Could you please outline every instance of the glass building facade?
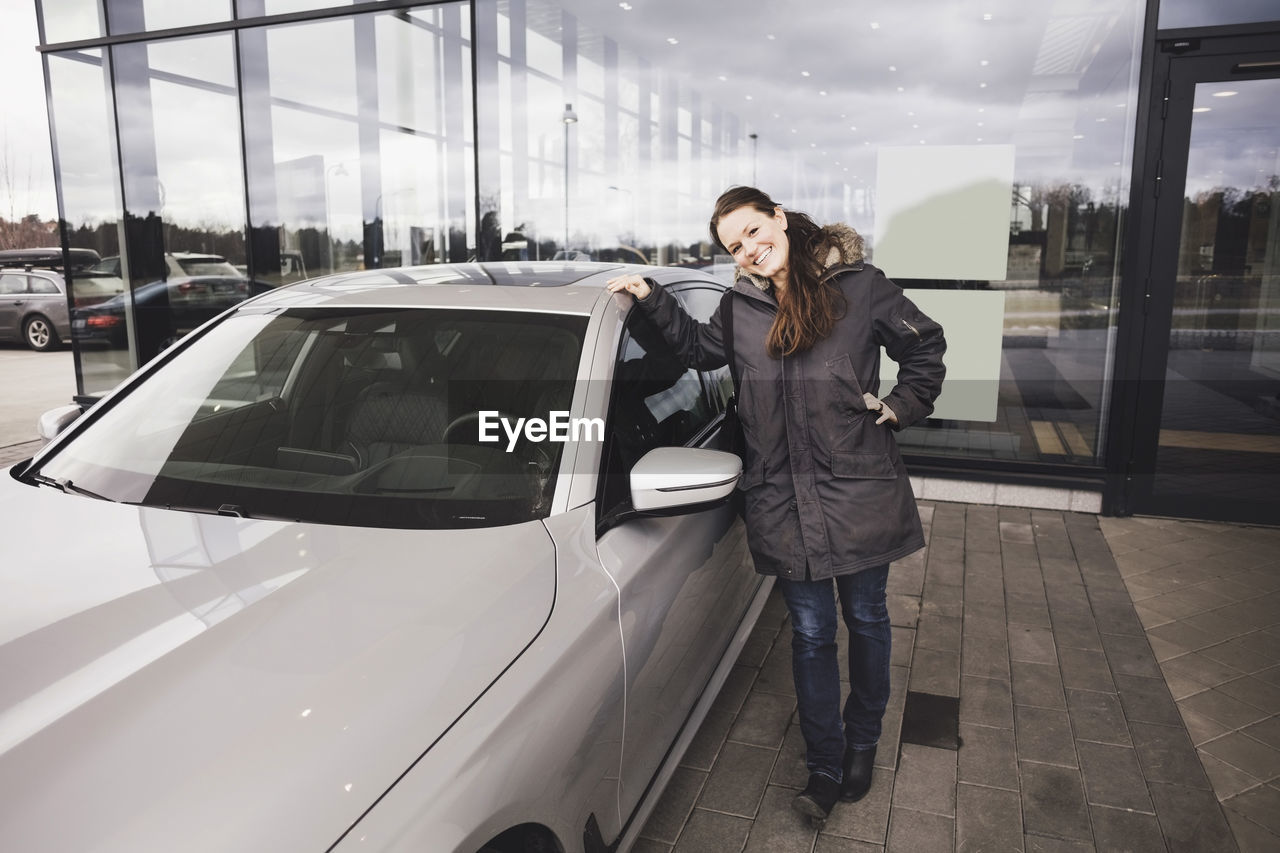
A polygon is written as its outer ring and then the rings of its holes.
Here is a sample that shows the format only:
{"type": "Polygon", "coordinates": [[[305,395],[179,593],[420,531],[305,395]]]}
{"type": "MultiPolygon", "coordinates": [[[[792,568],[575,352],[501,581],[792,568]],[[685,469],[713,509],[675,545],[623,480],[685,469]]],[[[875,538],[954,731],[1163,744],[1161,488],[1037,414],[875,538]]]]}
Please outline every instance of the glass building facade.
{"type": "Polygon", "coordinates": [[[577,259],[697,267],[731,278],[731,261],[709,240],[707,221],[714,199],[731,184],[751,184],[821,222],[848,222],[864,236],[869,258],[944,324],[951,344],[948,381],[935,417],[899,436],[914,472],[1070,486],[1100,493],[1132,439],[1119,424],[1128,351],[1140,347],[1141,331],[1125,333],[1126,277],[1141,276],[1131,201],[1147,176],[1143,138],[1159,27],[1243,24],[1277,17],[1258,4],[1216,7],[1225,18],[1206,20],[1201,3],[1112,0],[928,2],[853,8],[836,0],[782,0],[750,10],[728,2],[512,0],[431,3],[246,0],[180,4],[156,0],[39,0],[61,218],[68,247],[95,250],[124,293],[114,344],[76,347],[79,391],[98,396],[234,296],[331,271],[477,260],[577,259]],[[199,263],[217,264],[232,284],[200,281],[199,263]]]}

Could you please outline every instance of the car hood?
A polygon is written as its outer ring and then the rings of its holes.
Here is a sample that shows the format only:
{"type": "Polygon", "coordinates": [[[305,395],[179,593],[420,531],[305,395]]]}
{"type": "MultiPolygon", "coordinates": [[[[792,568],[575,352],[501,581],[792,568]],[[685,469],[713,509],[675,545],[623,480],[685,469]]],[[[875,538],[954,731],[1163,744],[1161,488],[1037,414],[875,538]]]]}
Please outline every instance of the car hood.
{"type": "Polygon", "coordinates": [[[0,849],[29,851],[148,850],[325,850],[421,755],[532,641],[549,617],[555,593],[554,546],[541,522],[485,530],[423,531],[346,528],[211,516],[117,504],[22,484],[0,473],[0,590],[0,849]]]}

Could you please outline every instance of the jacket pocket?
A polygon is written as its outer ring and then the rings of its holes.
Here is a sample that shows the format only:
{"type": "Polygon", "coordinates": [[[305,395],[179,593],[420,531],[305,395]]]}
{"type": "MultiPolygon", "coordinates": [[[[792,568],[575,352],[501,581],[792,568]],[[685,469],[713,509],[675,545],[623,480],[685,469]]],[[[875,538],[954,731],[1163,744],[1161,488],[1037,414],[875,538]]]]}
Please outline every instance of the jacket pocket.
{"type": "Polygon", "coordinates": [[[892,459],[888,453],[833,451],[830,457],[833,477],[848,478],[892,480],[897,478],[898,474],[892,459]]]}

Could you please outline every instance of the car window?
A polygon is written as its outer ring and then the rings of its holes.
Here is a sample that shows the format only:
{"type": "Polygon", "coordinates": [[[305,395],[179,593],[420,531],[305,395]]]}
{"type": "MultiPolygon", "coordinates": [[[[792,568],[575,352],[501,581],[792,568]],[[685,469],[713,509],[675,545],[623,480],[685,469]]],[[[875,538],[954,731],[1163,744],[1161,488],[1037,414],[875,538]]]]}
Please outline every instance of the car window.
{"type": "MultiPolygon", "coordinates": [[[[706,392],[699,371],[684,367],[666,343],[661,333],[642,311],[633,308],[627,316],[615,369],[609,416],[610,431],[605,449],[599,501],[599,519],[603,522],[630,508],[629,471],[643,455],[656,447],[688,445],[709,427],[719,413],[706,392]]],[[[687,289],[671,288],[692,316],[701,321],[707,321],[716,308],[716,299],[706,299],[701,289],[691,292],[687,289]]]]}
{"type": "MultiPolygon", "coordinates": [[[[725,291],[723,289],[695,286],[682,289],[678,292],[684,306],[691,315],[705,322],[712,316],[717,309],[725,291]]],[[[722,412],[726,409],[729,399],[733,394],[732,379],[727,365],[703,374],[706,392],[715,411],[722,412]]]]}
{"type": "Polygon", "coordinates": [[[46,294],[60,294],[61,290],[53,280],[40,276],[30,276],[28,279],[31,293],[46,294]]]}
{"type": "Polygon", "coordinates": [[[26,276],[14,274],[4,274],[0,276],[0,295],[8,295],[26,293],[26,276]]]}
{"type": "Polygon", "coordinates": [[[486,527],[530,521],[548,514],[564,441],[517,426],[569,409],[588,318],[582,316],[495,310],[365,309],[298,308],[276,313],[246,311],[230,316],[197,337],[66,442],[36,472],[115,501],[260,518],[282,518],[338,525],[407,528],[486,527]]]}

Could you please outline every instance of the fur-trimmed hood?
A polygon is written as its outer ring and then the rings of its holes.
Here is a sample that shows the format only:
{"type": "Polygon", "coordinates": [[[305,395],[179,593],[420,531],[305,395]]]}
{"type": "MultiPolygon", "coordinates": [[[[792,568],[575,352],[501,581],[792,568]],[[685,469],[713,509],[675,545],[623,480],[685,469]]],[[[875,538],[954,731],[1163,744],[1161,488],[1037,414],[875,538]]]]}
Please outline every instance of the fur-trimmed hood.
{"type": "MultiPolygon", "coordinates": [[[[863,237],[854,229],[842,222],[821,227],[820,232],[823,239],[833,243],[822,266],[824,270],[843,264],[856,264],[864,259],[863,246],[863,237]]],[[[773,285],[768,279],[747,271],[740,266],[735,266],[735,280],[745,279],[762,291],[768,292],[773,285]]]]}

